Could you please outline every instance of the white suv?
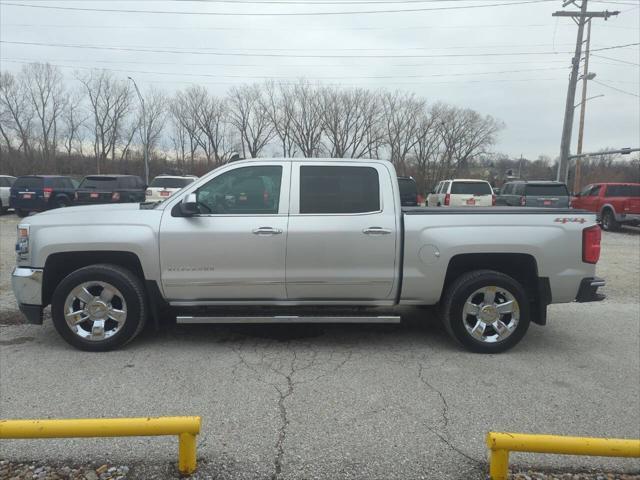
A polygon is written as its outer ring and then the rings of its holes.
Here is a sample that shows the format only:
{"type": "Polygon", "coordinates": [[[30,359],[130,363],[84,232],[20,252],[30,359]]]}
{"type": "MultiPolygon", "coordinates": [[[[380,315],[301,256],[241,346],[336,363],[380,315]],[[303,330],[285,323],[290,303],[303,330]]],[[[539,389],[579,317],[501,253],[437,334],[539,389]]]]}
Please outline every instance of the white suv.
{"type": "Polygon", "coordinates": [[[161,175],[154,178],[146,191],[146,201],[161,201],[167,199],[176,192],[195,181],[198,177],[194,176],[181,176],[161,175]]]}
{"type": "Polygon", "coordinates": [[[453,180],[444,180],[438,183],[433,192],[429,194],[427,204],[428,207],[441,206],[451,207],[472,206],[480,206],[489,207],[495,205],[496,199],[491,186],[487,181],[474,179],[455,179],[453,180]]]}
{"type": "Polygon", "coordinates": [[[10,189],[16,179],[16,177],[4,175],[0,175],[0,214],[5,213],[9,207],[10,189]]]}

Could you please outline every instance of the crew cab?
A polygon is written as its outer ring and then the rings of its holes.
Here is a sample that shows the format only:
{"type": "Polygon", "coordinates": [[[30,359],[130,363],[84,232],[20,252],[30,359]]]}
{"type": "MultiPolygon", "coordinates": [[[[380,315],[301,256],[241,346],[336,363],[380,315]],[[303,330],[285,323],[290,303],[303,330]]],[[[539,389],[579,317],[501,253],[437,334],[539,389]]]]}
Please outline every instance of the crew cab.
{"type": "Polygon", "coordinates": [[[566,209],[558,210],[510,207],[444,209],[401,206],[397,177],[391,162],[375,160],[317,159],[241,160],[219,167],[163,202],[79,207],[39,214],[18,225],[17,264],[11,280],[20,309],[31,323],[42,323],[44,307],[50,304],[54,326],[67,343],[83,350],[100,351],[117,348],[132,340],[149,320],[158,326],[163,318],[175,318],[176,323],[285,323],[327,322],[400,323],[397,305],[439,305],[443,322],[452,337],[474,352],[501,352],[521,341],[531,322],[545,325],[547,305],[551,303],[598,301],[604,297],[597,290],[606,283],[594,274],[600,251],[600,231],[593,214],[566,209]]]}
{"type": "Polygon", "coordinates": [[[572,206],[577,209],[581,209],[595,212],[604,230],[613,231],[619,230],[622,224],[635,225],[640,225],[640,183],[599,183],[588,185],[572,199],[572,206]]]}

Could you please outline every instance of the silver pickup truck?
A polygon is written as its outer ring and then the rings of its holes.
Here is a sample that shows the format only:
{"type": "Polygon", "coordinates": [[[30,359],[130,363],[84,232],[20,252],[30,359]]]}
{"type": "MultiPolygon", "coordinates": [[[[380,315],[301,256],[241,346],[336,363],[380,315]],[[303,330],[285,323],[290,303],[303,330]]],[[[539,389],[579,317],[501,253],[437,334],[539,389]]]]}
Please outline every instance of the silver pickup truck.
{"type": "Polygon", "coordinates": [[[283,323],[400,322],[395,305],[437,305],[448,332],[468,349],[479,352],[501,352],[521,341],[531,322],[545,325],[547,305],[553,303],[598,301],[604,297],[596,291],[606,282],[594,275],[600,252],[600,230],[592,213],[565,209],[505,208],[402,208],[396,173],[389,161],[332,159],[271,159],[233,162],[216,169],[163,202],[75,207],[41,213],[24,220],[18,227],[17,264],[11,281],[21,310],[31,323],[42,324],[44,306],[51,304],[54,327],[68,343],[83,350],[102,351],[119,347],[132,340],[149,320],[158,326],[162,318],[173,318],[179,323],[283,323]]]}

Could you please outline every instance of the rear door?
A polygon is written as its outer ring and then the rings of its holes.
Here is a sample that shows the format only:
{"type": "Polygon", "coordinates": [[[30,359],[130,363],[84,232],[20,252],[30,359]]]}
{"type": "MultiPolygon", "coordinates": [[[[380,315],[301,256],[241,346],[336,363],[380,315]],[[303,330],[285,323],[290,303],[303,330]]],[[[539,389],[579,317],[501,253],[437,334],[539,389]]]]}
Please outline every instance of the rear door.
{"type": "Polygon", "coordinates": [[[569,192],[564,184],[527,183],[525,190],[526,200],[526,205],[534,207],[561,208],[567,208],[569,205],[569,192]]]}
{"type": "Polygon", "coordinates": [[[293,163],[291,201],[286,265],[287,295],[290,300],[339,301],[382,301],[392,297],[395,277],[396,259],[399,237],[396,202],[399,195],[391,181],[391,172],[382,164],[365,165],[361,163],[344,161],[339,163],[319,162],[293,163]]]}

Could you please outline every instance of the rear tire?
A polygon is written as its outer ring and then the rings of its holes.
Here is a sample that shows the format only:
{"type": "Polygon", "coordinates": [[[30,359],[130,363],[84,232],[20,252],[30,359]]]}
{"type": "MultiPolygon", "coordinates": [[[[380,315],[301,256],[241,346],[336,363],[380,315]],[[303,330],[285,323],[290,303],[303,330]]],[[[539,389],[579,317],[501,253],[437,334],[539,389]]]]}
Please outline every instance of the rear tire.
{"type": "Polygon", "coordinates": [[[601,224],[603,230],[608,231],[617,231],[620,229],[620,225],[615,218],[615,215],[611,209],[608,208],[603,211],[602,216],[601,224]]]}
{"type": "Polygon", "coordinates": [[[525,335],[530,323],[529,303],[524,290],[520,283],[511,277],[499,272],[490,270],[476,270],[462,275],[450,285],[446,292],[442,305],[441,316],[445,327],[451,336],[469,350],[478,353],[497,353],[505,351],[516,345],[525,335]]]}
{"type": "Polygon", "coordinates": [[[70,202],[68,198],[64,197],[60,197],[55,201],[54,208],[64,208],[69,206],[70,204],[70,202]]]}
{"type": "Polygon", "coordinates": [[[113,350],[123,346],[135,338],[143,329],[147,315],[146,297],[141,279],[128,270],[119,266],[108,264],[98,264],[81,268],[71,273],[60,282],[52,297],[52,317],[55,328],[66,342],[81,350],[97,352],[113,350]]]}
{"type": "Polygon", "coordinates": [[[21,218],[27,217],[29,214],[29,212],[25,210],[17,208],[15,210],[16,215],[21,218]]]}

